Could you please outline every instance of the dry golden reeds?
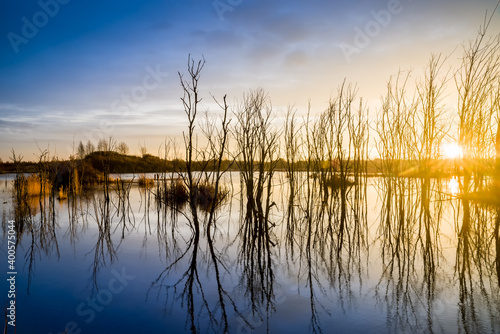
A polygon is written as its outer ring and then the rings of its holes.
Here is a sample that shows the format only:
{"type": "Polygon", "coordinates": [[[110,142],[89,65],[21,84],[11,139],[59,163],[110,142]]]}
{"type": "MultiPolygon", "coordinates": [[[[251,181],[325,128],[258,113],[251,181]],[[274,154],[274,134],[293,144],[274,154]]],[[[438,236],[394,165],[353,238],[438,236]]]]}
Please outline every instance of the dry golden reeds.
{"type": "Polygon", "coordinates": [[[66,188],[65,190],[63,186],[62,185],[59,189],[58,198],[60,200],[64,200],[68,198],[68,192],[66,188]]]}
{"type": "Polygon", "coordinates": [[[35,174],[31,175],[24,180],[26,180],[25,187],[26,194],[31,197],[39,196],[43,196],[49,194],[52,189],[52,185],[46,180],[41,181],[39,176],[35,174]]]}
{"type": "Polygon", "coordinates": [[[148,178],[143,174],[139,176],[138,182],[139,186],[144,187],[150,187],[154,186],[154,180],[150,178],[148,178]]]}

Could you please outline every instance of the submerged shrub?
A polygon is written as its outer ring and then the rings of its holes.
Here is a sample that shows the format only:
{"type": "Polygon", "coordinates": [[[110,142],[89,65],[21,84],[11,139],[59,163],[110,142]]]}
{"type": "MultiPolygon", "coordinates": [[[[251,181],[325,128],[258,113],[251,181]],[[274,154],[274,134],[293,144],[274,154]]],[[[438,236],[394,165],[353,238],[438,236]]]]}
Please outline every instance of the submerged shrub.
{"type": "Polygon", "coordinates": [[[181,180],[177,180],[172,187],[171,192],[173,199],[178,201],[183,202],[187,201],[188,197],[188,192],[186,188],[181,180]]]}
{"type": "Polygon", "coordinates": [[[154,180],[150,178],[147,178],[145,174],[143,174],[139,176],[138,183],[140,187],[150,187],[154,186],[154,180]]]}
{"type": "Polygon", "coordinates": [[[215,186],[211,184],[207,183],[201,183],[196,186],[194,190],[196,195],[195,197],[196,201],[196,204],[200,206],[200,208],[205,210],[209,210],[214,201],[221,202],[226,198],[230,191],[219,186],[219,188],[216,199],[216,195],[215,186]]]}
{"type": "MultiPolygon", "coordinates": [[[[187,187],[181,179],[177,179],[165,186],[163,192],[157,199],[177,205],[184,204],[189,200],[189,192],[187,187]]],[[[201,183],[194,186],[193,191],[195,195],[194,198],[196,203],[202,210],[208,210],[215,199],[215,186],[207,183],[201,183]]],[[[229,193],[227,189],[220,187],[217,196],[217,201],[221,202],[226,198],[229,193]]]]}

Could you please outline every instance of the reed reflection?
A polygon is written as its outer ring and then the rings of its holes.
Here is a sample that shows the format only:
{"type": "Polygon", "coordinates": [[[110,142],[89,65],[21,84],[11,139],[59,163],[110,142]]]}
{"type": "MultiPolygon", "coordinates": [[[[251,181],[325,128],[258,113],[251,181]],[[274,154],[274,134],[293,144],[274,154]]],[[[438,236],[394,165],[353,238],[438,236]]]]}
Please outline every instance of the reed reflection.
{"type": "Polygon", "coordinates": [[[110,195],[105,192],[102,194],[93,194],[90,200],[93,208],[94,214],[93,218],[97,225],[98,229],[98,233],[96,243],[92,250],[94,253],[92,265],[92,276],[91,278],[93,290],[98,290],[98,275],[101,269],[112,263],[116,260],[116,247],[113,242],[112,237],[112,225],[110,207],[110,195]]]}
{"type": "Polygon", "coordinates": [[[37,259],[43,254],[48,256],[53,252],[59,257],[59,249],[56,231],[58,227],[56,222],[55,197],[55,192],[49,177],[50,169],[48,163],[48,151],[41,152],[37,166],[37,172],[30,175],[25,174],[20,166],[22,160],[22,156],[16,156],[14,150],[12,159],[16,167],[16,174],[13,184],[13,194],[14,216],[16,235],[16,250],[21,241],[25,244],[27,248],[25,255],[28,272],[28,279],[27,292],[30,293],[30,288],[35,271],[37,259]],[[23,240],[30,237],[30,241],[23,240]]]}

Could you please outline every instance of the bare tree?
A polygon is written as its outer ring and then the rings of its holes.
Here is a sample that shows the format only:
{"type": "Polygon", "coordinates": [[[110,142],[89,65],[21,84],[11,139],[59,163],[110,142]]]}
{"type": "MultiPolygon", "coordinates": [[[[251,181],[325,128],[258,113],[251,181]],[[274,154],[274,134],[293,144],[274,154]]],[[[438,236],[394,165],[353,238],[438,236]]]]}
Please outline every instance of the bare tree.
{"type": "Polygon", "coordinates": [[[188,78],[184,80],[184,76],[180,72],[178,73],[183,91],[183,97],[181,98],[188,121],[188,128],[187,133],[183,133],[185,151],[186,167],[184,181],[188,189],[189,195],[189,203],[192,215],[193,225],[195,233],[199,233],[199,225],[198,216],[196,208],[196,193],[199,180],[194,175],[194,162],[196,161],[197,153],[195,142],[195,123],[201,98],[199,95],[198,84],[201,72],[206,62],[203,58],[196,63],[189,54],[188,61],[188,78]]]}
{"type": "Polygon", "coordinates": [[[252,309],[257,312],[258,302],[264,302],[268,307],[273,304],[274,294],[273,290],[274,274],[272,266],[272,246],[274,246],[271,229],[273,224],[270,220],[270,211],[275,202],[271,202],[272,188],[272,182],[277,160],[277,153],[279,149],[278,140],[279,132],[272,124],[272,107],[269,97],[261,88],[245,95],[242,103],[235,112],[236,123],[233,129],[233,133],[237,146],[237,153],[236,162],[241,172],[243,191],[246,195],[246,209],[242,209],[242,216],[240,228],[240,234],[243,240],[239,253],[240,259],[244,266],[243,279],[247,287],[247,293],[251,295],[252,309]]]}
{"type": "Polygon", "coordinates": [[[216,124],[215,120],[211,120],[208,114],[206,116],[206,121],[203,128],[204,133],[208,143],[205,152],[209,152],[205,159],[207,161],[211,161],[212,165],[208,167],[210,171],[207,175],[205,182],[209,184],[213,184],[214,190],[214,195],[209,207],[209,216],[207,224],[207,233],[210,234],[211,225],[215,222],[215,210],[219,207],[224,196],[220,196],[221,192],[221,181],[223,174],[227,171],[231,164],[228,164],[224,169],[223,166],[224,159],[228,145],[230,128],[229,129],[230,121],[228,114],[229,107],[227,103],[227,96],[224,95],[222,103],[220,103],[214,98],[216,102],[223,111],[223,115],[220,124],[220,129],[216,124]]]}
{"type": "Polygon", "coordinates": [[[105,152],[109,151],[108,143],[106,139],[104,138],[100,138],[97,145],[97,150],[100,151],[105,152]]]}
{"type": "Polygon", "coordinates": [[[446,123],[442,100],[447,79],[447,74],[441,75],[442,67],[447,59],[443,59],[441,55],[432,55],[427,66],[423,80],[417,83],[417,96],[414,108],[410,109],[411,115],[408,119],[409,125],[408,129],[410,133],[408,137],[409,147],[414,154],[410,157],[419,161],[419,173],[425,176],[430,172],[430,166],[432,162],[439,158],[442,141],[448,132],[449,127],[446,123]]]}
{"type": "Polygon", "coordinates": [[[147,153],[148,152],[145,142],[143,143],[145,144],[141,144],[139,141],[139,150],[142,157],[144,157],[147,153]]]}
{"type": "Polygon", "coordinates": [[[292,107],[288,107],[285,122],[284,136],[285,152],[287,171],[287,176],[289,181],[290,193],[290,203],[293,203],[297,189],[297,165],[300,160],[300,142],[299,144],[300,132],[302,127],[297,123],[296,112],[292,107]]]}
{"type": "Polygon", "coordinates": [[[246,189],[249,206],[258,209],[249,211],[255,213],[260,217],[256,218],[265,222],[269,214],[270,202],[268,204],[271,188],[266,188],[271,182],[277,157],[279,131],[272,126],[272,106],[268,95],[262,89],[258,89],[245,96],[243,103],[237,111],[235,115],[237,123],[233,130],[234,135],[237,145],[238,158],[236,160],[242,174],[246,189]],[[267,196],[266,207],[262,207],[264,198],[267,196]]]}
{"type": "Polygon", "coordinates": [[[395,77],[391,77],[387,85],[387,92],[382,101],[382,107],[379,112],[375,130],[378,136],[377,149],[382,161],[381,171],[386,174],[394,176],[406,171],[405,161],[409,159],[414,154],[410,144],[412,139],[410,121],[414,117],[415,103],[414,99],[409,99],[406,95],[406,89],[407,83],[410,77],[410,73],[404,74],[400,71],[395,77]]]}
{"type": "Polygon", "coordinates": [[[85,147],[83,143],[80,141],[77,148],[77,155],[78,159],[84,159],[86,155],[85,147]]]}
{"type": "Polygon", "coordinates": [[[129,149],[128,145],[124,142],[121,142],[117,145],[116,150],[117,152],[124,155],[128,154],[129,150],[129,149]]]}
{"type": "Polygon", "coordinates": [[[86,155],[88,155],[94,152],[95,151],[95,147],[93,143],[89,140],[88,140],[85,146],[85,151],[86,155]]]}
{"type": "MultiPolygon", "coordinates": [[[[486,16],[475,40],[463,46],[464,55],[462,59],[462,65],[455,75],[455,81],[458,92],[459,143],[463,150],[464,160],[470,162],[488,157],[493,150],[494,139],[490,137],[494,107],[492,103],[491,95],[497,92],[500,74],[500,34],[488,39],[487,34],[492,18],[500,3],[499,1],[490,17],[486,16]]],[[[464,179],[461,187],[463,192],[470,191],[472,172],[468,167],[464,171],[464,179]]],[[[474,168],[475,180],[474,184],[476,188],[480,185],[482,177],[479,168],[474,168]]]]}

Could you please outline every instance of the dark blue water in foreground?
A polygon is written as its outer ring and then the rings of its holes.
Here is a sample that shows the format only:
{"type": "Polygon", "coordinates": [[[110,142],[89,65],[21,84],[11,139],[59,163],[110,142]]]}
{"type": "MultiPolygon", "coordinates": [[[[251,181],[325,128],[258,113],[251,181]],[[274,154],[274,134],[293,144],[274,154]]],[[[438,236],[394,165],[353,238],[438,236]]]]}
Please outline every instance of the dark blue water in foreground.
{"type": "MultiPolygon", "coordinates": [[[[17,309],[16,313],[17,333],[218,333],[226,330],[231,333],[458,333],[500,332],[500,300],[497,266],[499,261],[493,236],[498,210],[470,203],[468,220],[464,220],[464,203],[453,196],[453,180],[433,181],[432,199],[427,200],[429,211],[422,210],[422,196],[418,180],[408,180],[406,192],[388,196],[383,178],[369,178],[366,188],[350,189],[344,208],[338,193],[327,200],[315,199],[306,214],[301,193],[291,207],[284,175],[277,175],[272,199],[274,203],[269,220],[270,229],[265,236],[250,233],[245,229],[244,204],[237,173],[224,183],[233,195],[218,212],[215,230],[210,238],[203,230],[197,238],[189,225],[189,208],[182,209],[186,216],[154,203],[155,188],[145,189],[133,184],[124,210],[117,191],[113,190],[107,207],[101,189],[83,195],[55,201],[52,209],[47,198],[41,211],[38,198],[32,200],[33,213],[19,237],[16,262],[17,309]]],[[[12,176],[6,175],[0,181],[3,216],[1,246],[3,275],[7,275],[7,221],[15,218],[15,204],[12,198],[12,176]]],[[[0,285],[2,307],[6,305],[8,286],[5,278],[0,285]]]]}

